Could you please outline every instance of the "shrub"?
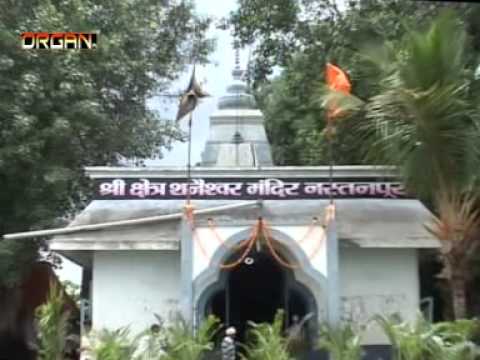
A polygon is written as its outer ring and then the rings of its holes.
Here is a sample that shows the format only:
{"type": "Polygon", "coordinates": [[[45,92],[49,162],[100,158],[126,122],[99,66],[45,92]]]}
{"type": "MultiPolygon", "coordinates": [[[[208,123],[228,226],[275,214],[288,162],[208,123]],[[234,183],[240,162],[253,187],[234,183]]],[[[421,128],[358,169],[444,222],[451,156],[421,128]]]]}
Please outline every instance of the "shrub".
{"type": "Polygon", "coordinates": [[[166,354],[160,359],[165,360],[200,360],[209,351],[213,350],[214,345],[212,340],[219,328],[219,320],[212,316],[209,316],[201,325],[195,335],[189,324],[180,318],[170,327],[166,329],[166,354]]]}
{"type": "Polygon", "coordinates": [[[90,346],[91,352],[95,359],[102,360],[131,360],[136,349],[137,345],[137,339],[131,339],[129,328],[121,328],[116,330],[109,330],[105,329],[98,332],[92,332],[89,337],[90,341],[90,346]]]}
{"type": "Polygon", "coordinates": [[[292,360],[287,350],[287,341],[282,334],[283,328],[283,321],[284,315],[283,311],[279,311],[275,317],[273,324],[267,324],[265,323],[261,324],[249,323],[252,327],[249,333],[249,337],[252,339],[252,343],[246,347],[246,356],[241,356],[245,360],[292,360]]]}
{"type": "Polygon", "coordinates": [[[385,317],[379,316],[374,318],[380,325],[389,339],[393,348],[393,360],[471,360],[475,359],[475,346],[470,340],[478,326],[477,320],[459,320],[451,322],[432,324],[419,315],[414,323],[402,322],[398,316],[385,317]]]}
{"type": "Polygon", "coordinates": [[[331,360],[360,360],[362,356],[361,335],[357,334],[350,324],[347,324],[337,329],[327,326],[323,327],[321,331],[319,344],[319,348],[329,351],[331,360]]]}
{"type": "Polygon", "coordinates": [[[65,304],[63,292],[54,284],[52,283],[50,287],[50,291],[48,297],[47,302],[39,307],[36,314],[37,315],[39,339],[39,359],[44,360],[63,360],[68,329],[68,324],[69,312],[65,310],[64,304],[65,304]]]}

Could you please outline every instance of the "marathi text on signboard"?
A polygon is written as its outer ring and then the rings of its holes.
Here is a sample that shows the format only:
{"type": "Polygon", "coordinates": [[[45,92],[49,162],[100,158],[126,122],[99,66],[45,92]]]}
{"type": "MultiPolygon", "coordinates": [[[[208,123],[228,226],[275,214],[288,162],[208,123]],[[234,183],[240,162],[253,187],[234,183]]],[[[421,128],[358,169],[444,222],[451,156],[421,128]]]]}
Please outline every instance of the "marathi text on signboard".
{"type": "Polygon", "coordinates": [[[207,178],[194,178],[190,182],[185,179],[163,178],[139,178],[135,179],[129,178],[123,179],[117,178],[115,179],[100,179],[96,181],[96,199],[112,200],[117,199],[184,199],[189,194],[192,199],[260,199],[277,200],[300,199],[326,199],[332,196],[336,198],[370,198],[399,199],[408,197],[402,184],[395,182],[373,182],[353,180],[341,181],[336,180],[331,183],[326,178],[306,178],[280,179],[276,178],[236,179],[223,178],[219,179],[207,178]]]}

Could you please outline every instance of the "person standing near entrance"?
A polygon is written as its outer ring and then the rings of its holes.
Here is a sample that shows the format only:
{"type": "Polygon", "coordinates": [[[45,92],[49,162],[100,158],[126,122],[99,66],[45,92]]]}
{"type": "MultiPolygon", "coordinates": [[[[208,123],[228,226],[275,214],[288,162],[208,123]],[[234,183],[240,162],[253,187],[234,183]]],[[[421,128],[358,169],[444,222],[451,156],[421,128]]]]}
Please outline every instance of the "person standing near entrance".
{"type": "Polygon", "coordinates": [[[236,346],[235,341],[236,329],[233,327],[229,327],[226,331],[226,335],[222,341],[221,346],[222,360],[235,360],[236,358],[236,346]]]}
{"type": "Polygon", "coordinates": [[[139,340],[138,347],[133,355],[133,359],[138,360],[147,360],[160,357],[165,354],[164,348],[165,344],[165,340],[162,335],[161,331],[162,329],[161,324],[153,324],[150,328],[139,340]]]}

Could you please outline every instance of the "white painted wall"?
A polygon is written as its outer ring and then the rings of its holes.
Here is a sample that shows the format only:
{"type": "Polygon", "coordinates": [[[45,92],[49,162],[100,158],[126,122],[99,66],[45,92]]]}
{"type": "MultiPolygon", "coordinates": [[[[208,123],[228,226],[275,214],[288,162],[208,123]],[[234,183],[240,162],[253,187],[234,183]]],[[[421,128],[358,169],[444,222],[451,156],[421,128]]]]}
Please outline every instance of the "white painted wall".
{"type": "MultiPolygon", "coordinates": [[[[342,304],[342,315],[345,320],[365,324],[376,314],[388,315],[394,313],[400,313],[404,319],[414,319],[419,309],[419,282],[417,253],[415,249],[385,249],[363,248],[343,248],[340,254],[340,273],[342,304]]],[[[388,343],[381,330],[374,324],[370,324],[363,339],[365,344],[381,344],[388,343]]]]}
{"type": "Polygon", "coordinates": [[[94,255],[92,300],[93,304],[93,329],[105,328],[114,329],[128,325],[133,333],[142,331],[150,326],[155,320],[153,314],[157,313],[166,319],[175,312],[178,304],[180,289],[180,252],[144,251],[97,251],[94,255]]]}
{"type": "MultiPolygon", "coordinates": [[[[179,252],[151,251],[97,251],[94,256],[93,285],[93,325],[95,329],[108,328],[113,329],[129,325],[133,333],[141,331],[151,325],[154,320],[153,313],[157,313],[166,318],[174,314],[178,305],[180,289],[180,256],[179,252]]],[[[343,303],[342,315],[345,321],[352,320],[358,323],[366,323],[374,314],[387,314],[399,312],[407,319],[413,319],[418,311],[419,289],[417,254],[415,249],[342,248],[340,255],[340,284],[343,303]]],[[[378,327],[370,325],[363,339],[365,344],[383,344],[388,342],[378,327]]]]}

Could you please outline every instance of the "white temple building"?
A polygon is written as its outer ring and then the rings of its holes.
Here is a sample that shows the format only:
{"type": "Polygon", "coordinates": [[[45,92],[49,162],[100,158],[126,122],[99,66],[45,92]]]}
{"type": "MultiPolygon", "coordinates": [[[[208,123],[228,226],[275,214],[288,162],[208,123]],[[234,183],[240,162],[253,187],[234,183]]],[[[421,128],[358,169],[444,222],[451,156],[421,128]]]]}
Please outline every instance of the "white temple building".
{"type": "MultiPolygon", "coordinates": [[[[399,313],[406,319],[413,319],[418,312],[420,299],[418,250],[439,246],[423,225],[431,220],[431,214],[419,201],[408,197],[389,169],[360,166],[334,167],[332,182],[327,167],[274,167],[262,116],[242,79],[242,71],[237,67],[233,73],[234,81],[227,89],[227,95],[219,99],[218,109],[210,118],[210,134],[202,156],[202,165],[192,168],[192,184],[187,181],[185,168],[159,167],[92,167],[85,170],[96,186],[96,197],[67,228],[68,232],[54,237],[50,242],[51,249],[80,264],[84,270],[83,295],[90,299],[93,329],[129,326],[133,332],[144,330],[155,321],[154,313],[168,320],[180,313],[195,326],[207,315],[214,314],[226,324],[236,326],[242,337],[247,321],[271,321],[277,309],[285,309],[287,326],[294,315],[303,316],[312,312],[315,316],[307,323],[308,333],[313,334],[319,322],[353,321],[363,325],[375,314],[399,313]],[[187,220],[183,213],[188,191],[196,214],[187,220]],[[336,210],[335,220],[325,212],[333,195],[336,210]]],[[[379,329],[371,325],[363,340],[372,359],[383,351],[387,342],[379,329]]]]}

